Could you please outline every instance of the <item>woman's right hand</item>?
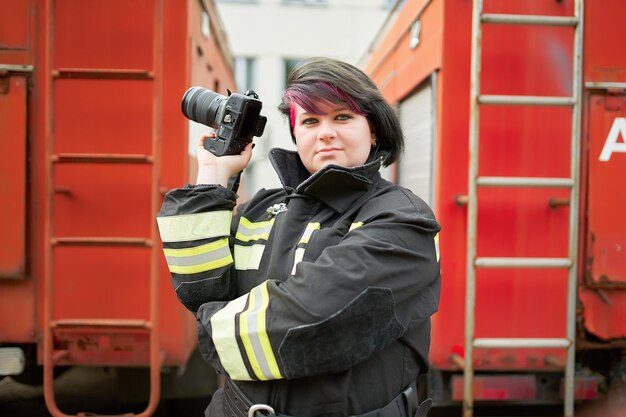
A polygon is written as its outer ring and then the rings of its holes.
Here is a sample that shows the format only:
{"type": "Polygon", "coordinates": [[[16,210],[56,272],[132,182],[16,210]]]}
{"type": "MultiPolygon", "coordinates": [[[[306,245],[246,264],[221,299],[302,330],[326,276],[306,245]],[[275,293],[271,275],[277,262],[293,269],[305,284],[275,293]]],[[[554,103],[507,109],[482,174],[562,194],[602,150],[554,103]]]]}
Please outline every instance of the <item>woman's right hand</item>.
{"type": "Polygon", "coordinates": [[[198,142],[197,148],[198,174],[196,184],[219,184],[227,188],[229,178],[243,170],[249,163],[252,156],[252,143],[248,144],[239,155],[227,155],[219,157],[216,156],[204,148],[204,141],[212,139],[216,137],[215,133],[202,134],[198,142]]]}

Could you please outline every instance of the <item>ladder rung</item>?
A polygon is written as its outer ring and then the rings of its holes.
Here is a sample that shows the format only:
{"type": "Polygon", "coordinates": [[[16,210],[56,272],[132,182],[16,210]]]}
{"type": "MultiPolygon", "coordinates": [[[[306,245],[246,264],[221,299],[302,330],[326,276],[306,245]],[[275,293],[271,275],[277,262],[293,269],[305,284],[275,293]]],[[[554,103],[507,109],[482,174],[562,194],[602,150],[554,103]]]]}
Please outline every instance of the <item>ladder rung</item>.
{"type": "Polygon", "coordinates": [[[560,187],[569,188],[574,185],[574,181],[569,178],[556,178],[534,177],[488,177],[478,177],[476,183],[480,186],[486,186],[517,187],[560,187]]]}
{"type": "Polygon", "coordinates": [[[87,154],[79,153],[73,154],[67,153],[65,154],[56,154],[52,156],[52,162],[63,163],[153,163],[153,157],[149,155],[135,154],[87,154]]]}
{"type": "Polygon", "coordinates": [[[556,26],[568,26],[573,27],[577,26],[579,21],[577,17],[557,16],[529,15],[503,14],[483,14],[481,17],[481,23],[502,24],[531,25],[556,26]]]}
{"type": "Polygon", "coordinates": [[[6,64],[2,63],[4,64],[0,64],[0,71],[5,70],[11,72],[20,72],[29,73],[33,72],[34,67],[31,65],[9,64],[6,64]]]}
{"type": "Polygon", "coordinates": [[[90,328],[127,328],[150,329],[152,325],[150,321],[135,319],[119,319],[115,320],[101,319],[63,319],[50,322],[52,328],[58,328],[62,327],[67,328],[89,327],[90,328]]]}
{"type": "Polygon", "coordinates": [[[129,246],[152,247],[152,240],[141,238],[109,237],[58,237],[51,240],[52,245],[75,246],[129,246]]]}
{"type": "Polygon", "coordinates": [[[60,68],[52,71],[53,77],[58,78],[92,79],[110,79],[131,80],[154,79],[154,72],[144,69],[101,69],[79,68],[60,68]]]}
{"type": "Polygon", "coordinates": [[[474,263],[475,267],[494,268],[568,268],[572,266],[572,261],[568,258],[541,258],[505,257],[480,257],[475,259],[474,263]]]}
{"type": "Polygon", "coordinates": [[[576,104],[576,100],[572,97],[544,96],[516,95],[478,95],[478,103],[485,105],[516,105],[539,106],[572,106],[576,104]]]}
{"type": "Polygon", "coordinates": [[[478,348],[502,348],[506,349],[519,348],[568,348],[571,344],[571,340],[564,338],[478,338],[473,341],[473,347],[478,348]]]}

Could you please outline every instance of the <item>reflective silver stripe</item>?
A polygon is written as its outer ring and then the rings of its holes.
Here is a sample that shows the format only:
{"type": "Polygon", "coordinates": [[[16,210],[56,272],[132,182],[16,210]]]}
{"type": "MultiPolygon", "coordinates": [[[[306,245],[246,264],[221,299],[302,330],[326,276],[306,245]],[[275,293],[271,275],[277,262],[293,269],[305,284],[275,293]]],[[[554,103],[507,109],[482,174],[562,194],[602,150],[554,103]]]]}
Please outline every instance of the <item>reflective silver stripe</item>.
{"type": "Polygon", "coordinates": [[[257,378],[261,380],[278,379],[283,378],[278,367],[267,333],[266,324],[266,312],[269,302],[269,296],[267,286],[267,281],[254,288],[249,294],[248,308],[239,315],[240,333],[241,339],[246,351],[249,362],[257,378]]]}
{"type": "Polygon", "coordinates": [[[263,252],[265,248],[265,245],[256,244],[251,246],[234,245],[234,249],[235,267],[238,270],[258,270],[263,252]]]}
{"type": "Polygon", "coordinates": [[[299,242],[299,245],[304,245],[303,247],[299,247],[295,250],[294,259],[291,275],[295,274],[297,264],[302,261],[306,247],[313,233],[321,228],[321,224],[318,222],[313,222],[308,224],[299,242]]]}
{"type": "Polygon", "coordinates": [[[221,363],[228,374],[233,380],[245,380],[250,381],[256,379],[249,374],[237,342],[236,329],[236,315],[244,310],[248,298],[248,294],[246,294],[230,302],[222,309],[213,315],[210,320],[212,331],[212,339],[221,363]]]}
{"type": "Polygon", "coordinates": [[[438,262],[440,261],[440,257],[439,240],[439,233],[437,233],[434,238],[435,247],[436,253],[436,258],[438,262]]]}
{"type": "Polygon", "coordinates": [[[297,248],[295,252],[293,268],[292,267],[291,275],[295,275],[296,269],[297,264],[301,262],[303,258],[305,250],[305,248],[297,248]]]}
{"type": "Polygon", "coordinates": [[[184,274],[192,274],[204,272],[211,270],[217,269],[226,266],[231,265],[233,262],[232,256],[228,252],[227,255],[221,258],[211,261],[204,263],[193,265],[188,266],[184,266],[168,265],[169,269],[171,273],[184,274]]]}
{"type": "Polygon", "coordinates": [[[219,241],[193,248],[179,249],[164,249],[164,251],[168,265],[173,266],[189,266],[208,263],[220,259],[230,256],[230,251],[228,247],[228,240],[224,239],[219,241]]]}
{"type": "Polygon", "coordinates": [[[226,236],[230,235],[230,225],[232,217],[231,211],[225,210],[220,211],[163,217],[157,217],[157,221],[162,242],[174,242],[198,240],[202,239],[226,236]]]}
{"type": "Polygon", "coordinates": [[[268,221],[258,222],[252,222],[245,217],[241,217],[236,235],[236,239],[237,239],[243,242],[247,242],[253,240],[267,240],[269,236],[271,230],[274,223],[274,219],[268,221]]]}

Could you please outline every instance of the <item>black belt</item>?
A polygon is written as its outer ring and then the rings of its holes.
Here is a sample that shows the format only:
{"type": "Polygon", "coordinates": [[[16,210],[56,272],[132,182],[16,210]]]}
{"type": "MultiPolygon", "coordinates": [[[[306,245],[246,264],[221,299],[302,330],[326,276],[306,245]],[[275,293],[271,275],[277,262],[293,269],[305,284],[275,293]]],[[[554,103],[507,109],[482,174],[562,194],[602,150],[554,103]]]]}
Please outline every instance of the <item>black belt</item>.
{"type": "MultiPolygon", "coordinates": [[[[418,398],[415,383],[413,383],[384,407],[366,413],[358,416],[350,416],[353,417],[426,417],[433,401],[430,398],[425,400],[418,405],[418,398]]],[[[290,417],[286,415],[275,412],[269,405],[261,404],[255,404],[242,392],[240,388],[227,377],[224,389],[224,409],[226,417],[263,417],[267,416],[290,417]]]]}

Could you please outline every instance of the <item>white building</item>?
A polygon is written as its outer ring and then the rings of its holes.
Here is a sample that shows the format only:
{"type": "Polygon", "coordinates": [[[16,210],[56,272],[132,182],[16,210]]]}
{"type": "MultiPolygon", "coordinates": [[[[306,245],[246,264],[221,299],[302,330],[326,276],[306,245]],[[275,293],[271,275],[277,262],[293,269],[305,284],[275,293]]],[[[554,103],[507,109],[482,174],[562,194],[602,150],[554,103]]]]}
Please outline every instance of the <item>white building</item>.
{"type": "Polygon", "coordinates": [[[280,186],[279,182],[267,158],[268,150],[274,147],[294,149],[287,124],[277,109],[289,69],[303,58],[315,56],[326,56],[340,59],[356,65],[365,53],[383,24],[395,0],[215,0],[222,20],[235,61],[236,74],[238,85],[237,90],[242,93],[249,89],[255,90],[263,103],[263,113],[268,119],[264,135],[254,139],[255,145],[253,160],[244,173],[241,193],[249,196],[258,189],[280,186]]]}

